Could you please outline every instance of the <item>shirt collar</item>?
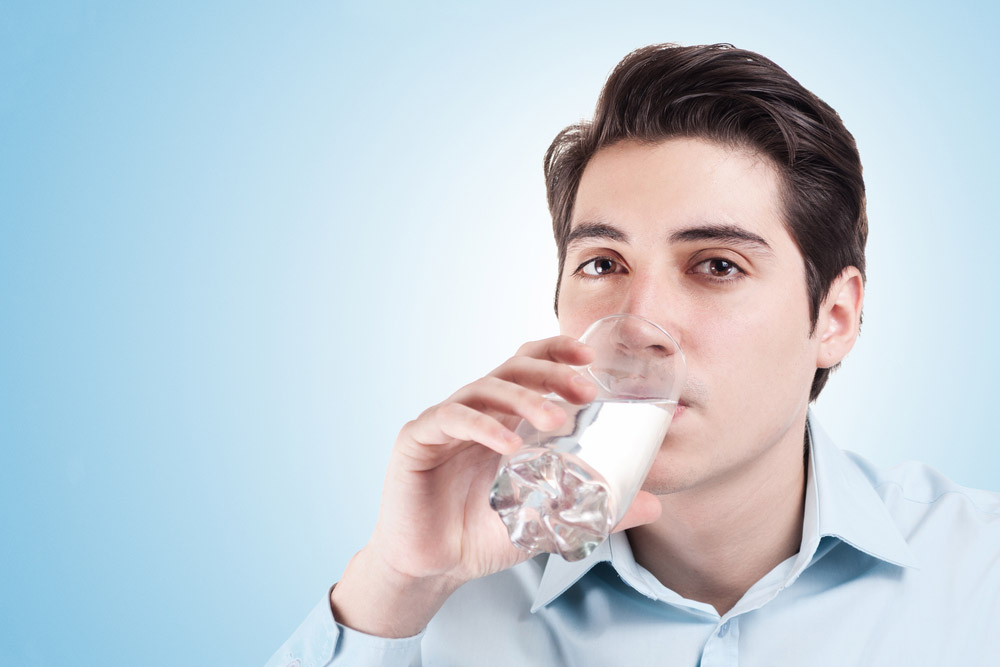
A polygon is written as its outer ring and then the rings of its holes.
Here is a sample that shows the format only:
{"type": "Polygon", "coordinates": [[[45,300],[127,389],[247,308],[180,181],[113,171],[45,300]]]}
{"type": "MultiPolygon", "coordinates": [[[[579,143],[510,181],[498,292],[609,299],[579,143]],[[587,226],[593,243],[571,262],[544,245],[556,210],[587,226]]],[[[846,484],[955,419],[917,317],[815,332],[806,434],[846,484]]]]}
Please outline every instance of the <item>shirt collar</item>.
{"type": "Polygon", "coordinates": [[[872,483],[849,457],[832,443],[810,411],[808,425],[810,440],[810,466],[816,490],[816,511],[814,517],[806,517],[803,532],[803,547],[806,547],[806,534],[811,518],[816,528],[816,539],[829,536],[835,537],[863,552],[878,559],[903,567],[917,568],[917,560],[893,519],[882,499],[875,490],[872,483]]]}
{"type": "MultiPolygon", "coordinates": [[[[821,537],[834,537],[871,556],[902,567],[916,567],[916,560],[884,504],[869,481],[854,463],[836,446],[822,429],[810,409],[807,424],[810,445],[803,531],[800,552],[794,559],[793,571],[789,575],[794,579],[813,562],[821,537]]],[[[624,580],[637,590],[653,598],[667,590],[636,562],[625,534],[615,533],[586,558],[576,562],[569,562],[555,555],[549,555],[531,610],[533,612],[553,601],[600,562],[610,562],[624,580]]]]}
{"type": "Polygon", "coordinates": [[[570,562],[555,554],[549,554],[531,609],[533,613],[553,600],[564,592],[598,563],[612,561],[611,544],[624,537],[627,546],[627,539],[623,533],[615,533],[601,544],[587,557],[578,561],[570,562]]]}

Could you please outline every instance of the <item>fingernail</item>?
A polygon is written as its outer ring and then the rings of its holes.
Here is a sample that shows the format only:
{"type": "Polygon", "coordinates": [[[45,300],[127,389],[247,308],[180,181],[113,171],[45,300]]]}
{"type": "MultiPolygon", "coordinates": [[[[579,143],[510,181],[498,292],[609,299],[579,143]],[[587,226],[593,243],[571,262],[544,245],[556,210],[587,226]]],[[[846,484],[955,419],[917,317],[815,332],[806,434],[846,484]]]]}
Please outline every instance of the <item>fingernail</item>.
{"type": "Polygon", "coordinates": [[[572,377],[571,382],[578,385],[586,387],[593,387],[593,382],[589,379],[582,375],[576,375],[572,377]]]}
{"type": "Polygon", "coordinates": [[[554,414],[559,414],[562,410],[558,405],[551,401],[547,400],[542,404],[542,408],[548,412],[554,414]]]}

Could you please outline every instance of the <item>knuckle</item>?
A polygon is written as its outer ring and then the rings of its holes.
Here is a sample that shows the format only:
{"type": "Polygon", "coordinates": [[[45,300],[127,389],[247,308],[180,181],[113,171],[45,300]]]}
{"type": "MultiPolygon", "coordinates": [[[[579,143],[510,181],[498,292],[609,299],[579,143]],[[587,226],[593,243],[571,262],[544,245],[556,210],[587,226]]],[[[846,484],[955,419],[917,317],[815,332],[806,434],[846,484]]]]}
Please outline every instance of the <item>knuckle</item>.
{"type": "Polygon", "coordinates": [[[445,420],[452,421],[460,418],[464,413],[464,406],[458,403],[450,402],[440,406],[438,410],[438,417],[445,420]]]}
{"type": "Polygon", "coordinates": [[[494,420],[486,414],[479,412],[474,415],[472,419],[472,424],[475,428],[489,432],[491,429],[491,424],[494,420]]]}
{"type": "Polygon", "coordinates": [[[512,363],[505,371],[503,378],[504,379],[513,384],[522,386],[531,380],[529,370],[523,363],[512,363]]]}
{"type": "Polygon", "coordinates": [[[514,357],[525,356],[530,356],[531,352],[535,344],[534,342],[528,342],[521,345],[517,350],[514,357]]]}
{"type": "Polygon", "coordinates": [[[529,341],[520,346],[517,353],[517,356],[537,357],[543,355],[546,348],[552,344],[552,342],[556,338],[550,338],[546,339],[529,341]]]}
{"type": "Polygon", "coordinates": [[[446,401],[442,402],[442,405],[451,402],[460,402],[463,398],[465,396],[472,392],[474,392],[479,380],[475,380],[463,386],[452,394],[446,401]]]}
{"type": "Polygon", "coordinates": [[[398,437],[408,436],[416,431],[419,427],[419,418],[417,419],[409,420],[403,425],[399,432],[398,437]]]}
{"type": "Polygon", "coordinates": [[[434,421],[440,413],[444,403],[440,404],[437,404],[426,409],[414,420],[409,423],[415,427],[419,427],[423,424],[434,421]]]}
{"type": "Polygon", "coordinates": [[[484,386],[482,387],[485,389],[494,391],[504,386],[507,383],[503,379],[494,375],[488,375],[477,381],[484,386]]]}
{"type": "Polygon", "coordinates": [[[506,383],[502,379],[492,375],[488,375],[475,382],[475,389],[473,393],[477,403],[482,401],[485,398],[495,397],[503,388],[506,383]]]}

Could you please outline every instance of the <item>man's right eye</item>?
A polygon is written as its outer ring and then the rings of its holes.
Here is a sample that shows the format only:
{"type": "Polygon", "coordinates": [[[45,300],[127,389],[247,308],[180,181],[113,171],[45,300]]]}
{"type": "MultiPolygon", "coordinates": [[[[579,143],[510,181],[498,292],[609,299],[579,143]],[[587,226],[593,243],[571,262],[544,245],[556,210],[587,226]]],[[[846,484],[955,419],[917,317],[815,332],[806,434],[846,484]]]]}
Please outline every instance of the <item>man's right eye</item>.
{"type": "Polygon", "coordinates": [[[605,257],[599,257],[587,261],[578,267],[576,272],[587,276],[596,277],[620,272],[620,264],[615,260],[605,257]]]}

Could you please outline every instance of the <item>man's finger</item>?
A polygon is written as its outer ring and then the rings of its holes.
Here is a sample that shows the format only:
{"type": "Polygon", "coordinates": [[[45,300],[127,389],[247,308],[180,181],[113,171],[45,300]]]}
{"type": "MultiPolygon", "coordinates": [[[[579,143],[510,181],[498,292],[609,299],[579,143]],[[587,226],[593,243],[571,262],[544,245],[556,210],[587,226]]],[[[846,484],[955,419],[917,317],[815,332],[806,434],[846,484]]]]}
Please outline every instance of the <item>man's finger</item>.
{"type": "Polygon", "coordinates": [[[662,512],[662,506],[658,498],[651,493],[640,490],[623,518],[615,527],[613,533],[654,522],[659,518],[662,512]]]}

